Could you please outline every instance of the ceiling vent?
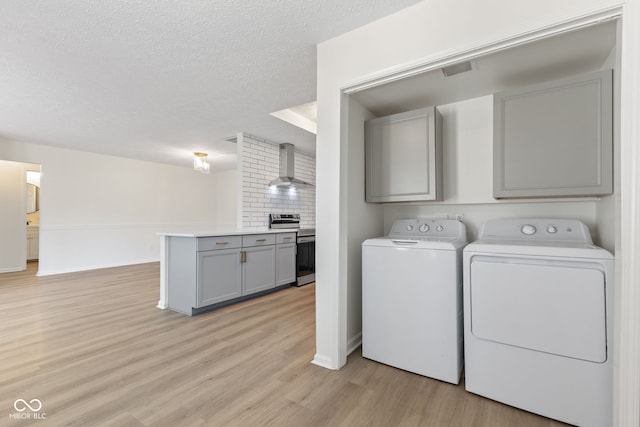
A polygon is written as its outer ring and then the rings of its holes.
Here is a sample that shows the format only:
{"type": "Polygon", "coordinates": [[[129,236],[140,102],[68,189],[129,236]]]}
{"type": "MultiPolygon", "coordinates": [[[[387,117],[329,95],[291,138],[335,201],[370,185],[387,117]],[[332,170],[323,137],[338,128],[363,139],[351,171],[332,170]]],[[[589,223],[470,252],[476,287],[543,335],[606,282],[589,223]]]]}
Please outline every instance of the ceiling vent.
{"type": "Polygon", "coordinates": [[[459,63],[440,68],[444,76],[445,77],[451,77],[463,73],[470,71],[473,69],[470,61],[466,61],[459,63]]]}

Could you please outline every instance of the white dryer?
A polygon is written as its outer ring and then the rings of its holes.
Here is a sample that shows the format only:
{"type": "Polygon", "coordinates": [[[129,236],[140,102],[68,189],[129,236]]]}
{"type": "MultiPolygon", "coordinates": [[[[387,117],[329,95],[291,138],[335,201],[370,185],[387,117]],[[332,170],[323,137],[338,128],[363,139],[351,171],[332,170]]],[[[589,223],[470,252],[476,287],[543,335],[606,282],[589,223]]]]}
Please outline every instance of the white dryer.
{"type": "Polygon", "coordinates": [[[363,357],[415,373],[455,384],[459,382],[463,364],[462,329],[462,250],[466,242],[466,228],[460,221],[443,219],[403,219],[394,222],[389,236],[366,240],[362,245],[362,306],[363,314],[362,351],[363,357]]]}
{"type": "Polygon", "coordinates": [[[464,276],[465,384],[468,391],[538,414],[580,426],[606,427],[612,425],[612,365],[614,258],[608,251],[593,245],[588,228],[578,220],[507,219],[489,221],[483,225],[477,241],[464,248],[464,276]]]}

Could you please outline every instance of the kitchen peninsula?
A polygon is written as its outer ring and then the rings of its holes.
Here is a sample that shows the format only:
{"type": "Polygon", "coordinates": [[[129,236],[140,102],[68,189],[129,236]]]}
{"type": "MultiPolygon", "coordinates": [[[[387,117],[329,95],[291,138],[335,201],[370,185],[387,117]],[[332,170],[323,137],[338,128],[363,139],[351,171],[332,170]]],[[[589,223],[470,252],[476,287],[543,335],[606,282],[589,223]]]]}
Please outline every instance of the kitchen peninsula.
{"type": "Polygon", "coordinates": [[[158,233],[161,237],[161,276],[159,308],[173,310],[189,316],[269,293],[287,287],[296,282],[296,229],[266,229],[262,230],[203,232],[188,232],[158,233]]]}

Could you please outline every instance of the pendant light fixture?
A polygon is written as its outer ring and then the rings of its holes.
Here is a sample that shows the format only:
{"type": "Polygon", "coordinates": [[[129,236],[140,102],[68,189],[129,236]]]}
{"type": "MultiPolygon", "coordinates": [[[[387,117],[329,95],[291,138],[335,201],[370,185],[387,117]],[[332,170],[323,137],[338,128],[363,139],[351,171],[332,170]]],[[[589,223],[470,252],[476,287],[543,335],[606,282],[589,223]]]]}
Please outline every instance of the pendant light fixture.
{"type": "Polygon", "coordinates": [[[194,170],[202,173],[209,174],[210,168],[208,161],[208,154],[199,152],[194,152],[194,170]]]}

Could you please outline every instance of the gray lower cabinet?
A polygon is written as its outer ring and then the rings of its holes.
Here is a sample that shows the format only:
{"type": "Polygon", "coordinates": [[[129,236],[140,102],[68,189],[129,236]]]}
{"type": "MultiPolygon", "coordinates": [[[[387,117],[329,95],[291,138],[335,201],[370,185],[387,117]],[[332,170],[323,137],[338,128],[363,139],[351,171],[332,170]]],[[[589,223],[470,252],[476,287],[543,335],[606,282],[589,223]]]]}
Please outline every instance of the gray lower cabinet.
{"type": "Polygon", "coordinates": [[[167,261],[168,307],[175,311],[190,315],[206,310],[213,306],[241,300],[262,292],[267,292],[277,287],[294,283],[296,279],[295,262],[295,233],[284,233],[278,234],[265,234],[206,237],[193,237],[171,236],[167,242],[167,261]]]}
{"type": "Polygon", "coordinates": [[[276,274],[275,273],[276,266],[275,251],[276,238],[274,234],[259,234],[255,235],[248,235],[242,236],[243,257],[242,258],[242,291],[243,295],[247,295],[271,289],[275,287],[276,274]]]}
{"type": "Polygon", "coordinates": [[[558,197],[604,195],[613,192],[613,131],[612,70],[607,70],[542,84],[494,94],[494,198],[525,197],[558,197]]]}
{"type": "Polygon", "coordinates": [[[241,291],[241,268],[240,263],[242,240],[240,236],[197,237],[170,236],[166,242],[166,274],[168,307],[173,310],[185,314],[192,315],[197,309],[238,297],[241,291]]]}
{"type": "Polygon", "coordinates": [[[277,236],[276,255],[276,275],[276,286],[284,285],[293,283],[297,280],[296,263],[296,237],[294,233],[289,233],[277,236]]]}
{"type": "Polygon", "coordinates": [[[214,250],[197,252],[197,308],[221,302],[242,296],[242,273],[240,261],[241,253],[240,249],[229,249],[227,250],[214,250]]]}
{"type": "Polygon", "coordinates": [[[243,248],[244,254],[244,261],[242,264],[243,281],[242,288],[242,294],[247,295],[271,289],[275,287],[275,277],[276,257],[275,244],[262,246],[243,248]]]}

